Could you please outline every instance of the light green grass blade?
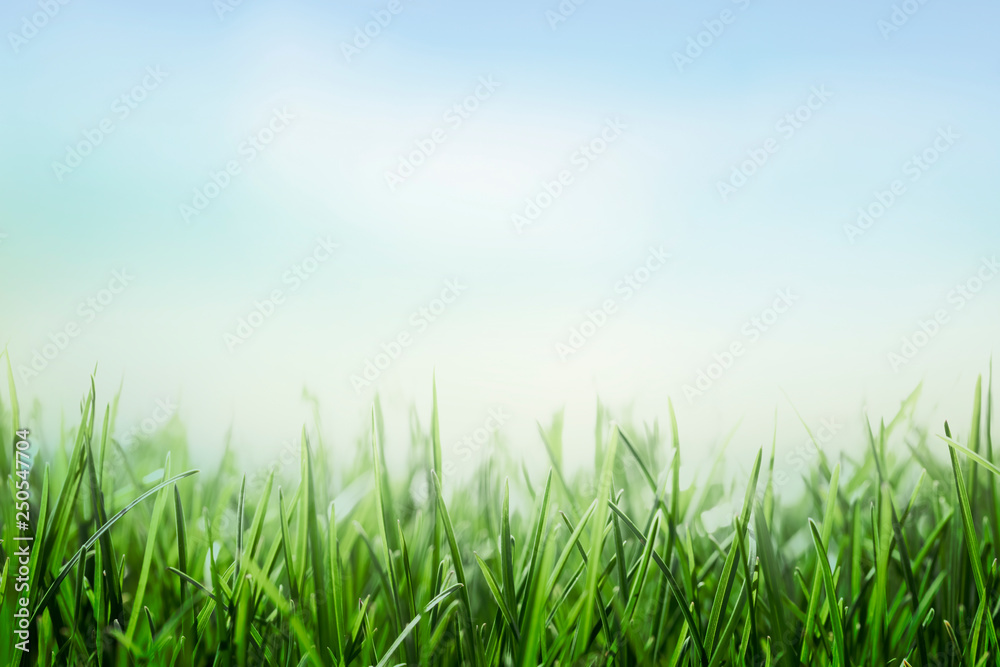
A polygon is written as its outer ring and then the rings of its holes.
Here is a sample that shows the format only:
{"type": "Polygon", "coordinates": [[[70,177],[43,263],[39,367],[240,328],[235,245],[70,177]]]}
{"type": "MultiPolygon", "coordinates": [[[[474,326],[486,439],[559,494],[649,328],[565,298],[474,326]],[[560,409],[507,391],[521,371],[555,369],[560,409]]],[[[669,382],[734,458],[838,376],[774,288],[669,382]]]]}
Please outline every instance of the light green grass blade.
{"type": "Polygon", "coordinates": [[[546,480],[539,506],[538,516],[536,517],[535,528],[530,547],[530,557],[525,575],[518,593],[520,630],[522,634],[526,634],[527,610],[534,601],[535,595],[534,590],[541,580],[537,572],[540,547],[544,539],[548,516],[548,510],[553,472],[550,467],[546,480]]]}
{"type": "MultiPolygon", "coordinates": [[[[546,630],[542,623],[545,613],[545,605],[548,598],[544,586],[535,586],[531,599],[527,601],[531,608],[526,617],[523,635],[524,639],[521,644],[521,667],[534,667],[537,663],[537,652],[540,646],[546,642],[545,634],[546,630]]],[[[554,540],[548,539],[545,543],[535,580],[543,582],[547,574],[551,569],[555,556],[556,545],[554,540]]]]}
{"type": "MultiPolygon", "coordinates": [[[[20,413],[19,402],[8,349],[5,346],[4,355],[6,358],[7,374],[9,398],[11,406],[11,430],[10,441],[13,442],[16,438],[16,434],[20,429],[20,413]]],[[[7,456],[6,448],[3,452],[3,457],[7,456]]]]}
{"type": "MultiPolygon", "coordinates": [[[[137,587],[133,604],[133,610],[126,629],[126,637],[130,642],[134,639],[140,615],[137,611],[142,609],[146,591],[160,524],[169,493],[168,485],[164,485],[159,491],[155,501],[151,519],[148,529],[148,535],[137,587]]],[[[170,455],[168,452],[164,465],[164,477],[170,477],[170,455]]]]}
{"type": "Polygon", "coordinates": [[[995,475],[1000,475],[1000,469],[992,463],[973,451],[958,443],[949,436],[944,436],[938,435],[939,438],[948,444],[951,449],[959,451],[966,455],[976,463],[982,466],[995,475]]]}
{"type": "Polygon", "coordinates": [[[580,520],[574,528],[555,565],[546,586],[549,596],[551,594],[570,556],[576,549],[577,541],[596,510],[599,499],[595,499],[584,513],[580,520]]]}
{"type": "Polygon", "coordinates": [[[382,658],[378,663],[376,667],[386,667],[389,663],[390,658],[418,624],[422,616],[418,614],[403,630],[400,634],[386,651],[382,658]]]}

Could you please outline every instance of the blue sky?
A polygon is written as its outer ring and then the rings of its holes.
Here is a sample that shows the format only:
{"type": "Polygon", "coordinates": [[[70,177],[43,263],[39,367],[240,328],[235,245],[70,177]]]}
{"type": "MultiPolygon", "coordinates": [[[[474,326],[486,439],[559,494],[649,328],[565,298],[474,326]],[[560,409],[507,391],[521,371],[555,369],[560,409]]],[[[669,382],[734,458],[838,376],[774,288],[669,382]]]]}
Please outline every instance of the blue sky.
{"type": "Polygon", "coordinates": [[[917,381],[928,379],[929,409],[965,408],[975,373],[984,371],[998,332],[1000,280],[988,281],[962,309],[949,296],[1000,249],[996,218],[998,63],[994,29],[1000,8],[986,2],[896,3],[916,12],[889,33],[893,2],[802,3],[724,2],[674,4],[588,0],[552,27],[559,2],[399,2],[398,12],[349,60],[343,47],[390,2],[329,3],[246,0],[222,13],[210,0],[152,3],[71,0],[28,39],[23,26],[47,4],[17,0],[0,9],[5,42],[0,71],[4,84],[0,240],[2,331],[18,369],[72,324],[81,330],[36,376],[24,372],[24,392],[72,411],[96,362],[105,396],[125,376],[124,419],[141,420],[158,398],[179,396],[193,435],[212,447],[232,419],[249,457],[295,431],[309,412],[299,396],[305,384],[330,406],[343,438],[359,430],[376,388],[401,418],[413,400],[425,413],[433,368],[451,414],[442,427],[453,438],[474,427],[497,405],[514,414],[505,436],[530,451],[533,422],[566,405],[571,437],[585,450],[597,394],[645,419],[664,415],[668,395],[693,433],[710,442],[743,416],[747,450],[755,449],[786,389],[810,419],[889,412],[917,381]],[[617,309],[577,353],[563,360],[556,348],[610,297],[617,309]],[[843,229],[898,180],[904,188],[883,216],[852,243],[843,229]],[[686,401],[685,389],[736,341],[747,348],[704,394],[686,401]],[[650,246],[666,248],[672,257],[627,301],[614,287],[646,263],[650,246]],[[517,234],[511,220],[565,171],[570,181],[534,223],[517,234]],[[244,343],[231,350],[225,339],[276,289],[284,299],[244,343]],[[400,334],[413,341],[361,392],[353,378],[400,334]],[[753,342],[742,327],[770,307],[780,289],[800,298],[753,342]],[[890,358],[940,309],[947,320],[907,364],[893,364],[890,358]],[[124,269],[135,278],[89,322],[79,309],[124,269]],[[386,186],[386,174],[438,131],[433,150],[395,190],[386,186]],[[718,184],[768,144],[776,149],[724,202],[718,184]],[[284,276],[314,255],[319,239],[332,239],[339,247],[298,285],[284,276]],[[468,286],[425,330],[417,324],[449,280],[468,286]],[[201,213],[186,220],[180,206],[193,203],[232,162],[236,171],[201,213]],[[71,171],[54,166],[90,135],[101,140],[71,171]],[[475,97],[484,78],[497,83],[455,124],[453,107],[475,97]],[[706,47],[679,72],[675,56],[700,35],[706,47]],[[906,163],[929,149],[937,160],[913,181],[906,163]],[[795,112],[809,116],[790,135],[777,124],[795,112]],[[603,149],[592,161],[578,158],[588,143],[603,149]],[[943,152],[933,148],[940,132],[955,138],[943,152]],[[625,129],[602,145],[609,121],[625,129]]]}

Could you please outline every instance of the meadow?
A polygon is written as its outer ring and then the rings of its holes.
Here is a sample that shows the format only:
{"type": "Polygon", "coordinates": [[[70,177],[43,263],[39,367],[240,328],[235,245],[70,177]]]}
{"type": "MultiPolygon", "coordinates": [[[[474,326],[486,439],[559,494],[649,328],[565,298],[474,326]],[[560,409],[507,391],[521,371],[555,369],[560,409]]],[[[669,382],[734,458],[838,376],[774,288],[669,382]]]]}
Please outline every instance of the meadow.
{"type": "Polygon", "coordinates": [[[115,436],[119,396],[100,398],[90,386],[72,423],[43,446],[21,408],[8,362],[8,393],[0,408],[0,474],[9,489],[0,508],[0,665],[617,665],[724,666],[735,665],[850,665],[977,666],[997,663],[998,553],[1000,546],[1000,494],[991,434],[992,380],[969,387],[970,409],[951,423],[924,425],[917,418],[920,388],[900,402],[899,412],[869,426],[867,437],[839,452],[826,452],[803,420],[802,429],[817,445],[817,453],[801,471],[805,491],[774,474],[777,433],[760,447],[750,474],[732,479],[723,442],[690,485],[681,487],[681,461],[703,443],[688,443],[669,404],[669,424],[620,423],[600,404],[594,430],[594,465],[585,472],[564,465],[561,415],[538,429],[551,464],[547,474],[535,473],[503,451],[482,458],[469,478],[444,476],[439,421],[446,418],[434,392],[426,423],[412,410],[406,474],[387,471],[382,410],[378,399],[357,443],[324,443],[319,410],[296,451],[263,470],[240,470],[236,444],[229,442],[214,469],[193,469],[190,443],[178,418],[125,446],[115,436]],[[705,512],[729,502],[739,509],[723,527],[706,526],[705,512]]]}

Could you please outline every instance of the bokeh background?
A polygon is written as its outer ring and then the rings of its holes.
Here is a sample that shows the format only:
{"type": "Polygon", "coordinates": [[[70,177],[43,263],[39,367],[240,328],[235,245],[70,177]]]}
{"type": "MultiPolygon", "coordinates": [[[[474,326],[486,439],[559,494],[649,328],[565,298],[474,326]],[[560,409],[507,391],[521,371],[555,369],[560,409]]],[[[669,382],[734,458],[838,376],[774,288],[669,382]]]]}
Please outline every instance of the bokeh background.
{"type": "Polygon", "coordinates": [[[426,425],[433,372],[437,374],[446,458],[497,409],[508,415],[498,434],[511,450],[537,464],[543,460],[535,425],[565,408],[566,457],[590,461],[597,400],[639,421],[666,418],[668,396],[674,400],[689,458],[700,458],[739,422],[732,449],[737,464],[770,438],[778,408],[779,462],[790,458],[807,438],[790,405],[811,425],[842,424],[824,447],[858,447],[863,414],[890,418],[902,399],[924,380],[922,407],[932,424],[945,416],[964,426],[976,373],[986,372],[1000,332],[1000,279],[991,263],[1000,249],[997,6],[996,2],[661,2],[545,0],[492,2],[205,0],[9,0],[0,7],[2,100],[0,104],[0,343],[5,344],[37,430],[52,434],[65,414],[72,423],[96,365],[99,394],[107,401],[124,380],[119,430],[158,429],[169,415],[180,415],[200,456],[216,461],[227,427],[248,466],[268,460],[309,420],[315,396],[334,447],[350,447],[364,429],[376,390],[386,411],[389,449],[404,447],[411,405],[426,425]],[[858,208],[877,214],[861,228],[858,208]]]}

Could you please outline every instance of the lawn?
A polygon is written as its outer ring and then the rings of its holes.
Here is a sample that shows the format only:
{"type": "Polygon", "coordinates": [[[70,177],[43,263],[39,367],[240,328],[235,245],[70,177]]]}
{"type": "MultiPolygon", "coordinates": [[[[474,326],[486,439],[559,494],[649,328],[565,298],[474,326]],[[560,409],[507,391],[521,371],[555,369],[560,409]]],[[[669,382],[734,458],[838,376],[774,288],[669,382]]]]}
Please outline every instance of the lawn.
{"type": "Polygon", "coordinates": [[[432,473],[443,468],[436,389],[428,424],[411,414],[407,474],[387,473],[382,409],[377,399],[357,444],[327,443],[314,423],[298,448],[262,470],[241,470],[228,442],[218,466],[193,470],[189,443],[176,416],[160,430],[126,445],[115,439],[118,396],[98,397],[91,384],[74,422],[44,445],[36,440],[19,405],[8,363],[9,388],[0,410],[0,472],[10,491],[0,510],[2,581],[0,585],[0,663],[12,665],[713,665],[996,665],[1000,496],[992,442],[990,381],[969,387],[970,408],[950,424],[921,425],[916,417],[920,388],[842,453],[819,451],[801,471],[805,490],[775,475],[775,440],[762,444],[750,474],[734,480],[726,471],[724,445],[687,488],[680,486],[680,461],[704,443],[688,443],[671,407],[666,425],[618,423],[599,406],[593,470],[573,473],[564,465],[561,416],[538,430],[551,464],[547,474],[532,472],[505,453],[480,457],[477,471],[466,479],[432,473]],[[701,518],[707,510],[730,501],[736,509],[728,525],[710,529],[701,518]]]}

